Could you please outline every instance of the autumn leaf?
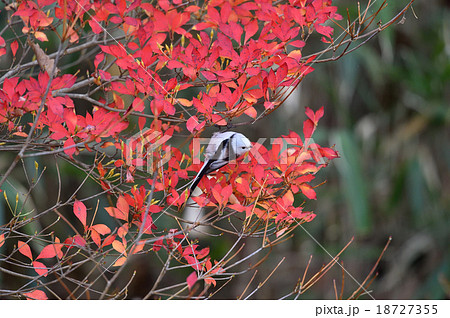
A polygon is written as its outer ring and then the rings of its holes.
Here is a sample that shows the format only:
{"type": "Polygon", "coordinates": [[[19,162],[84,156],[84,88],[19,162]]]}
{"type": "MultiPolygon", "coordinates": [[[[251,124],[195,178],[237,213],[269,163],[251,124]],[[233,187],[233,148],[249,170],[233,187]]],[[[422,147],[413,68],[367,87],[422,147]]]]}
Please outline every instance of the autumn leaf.
{"type": "Polygon", "coordinates": [[[44,292],[40,290],[34,290],[34,291],[26,293],[23,295],[27,297],[27,299],[34,300],[47,300],[48,298],[44,292]]]}
{"type": "Polygon", "coordinates": [[[313,122],[316,127],[317,125],[319,120],[323,117],[324,113],[324,107],[321,107],[318,111],[314,113],[314,112],[311,108],[307,107],[306,108],[305,113],[309,119],[313,122]]]}
{"type": "Polygon", "coordinates": [[[177,102],[184,106],[185,107],[191,107],[193,104],[193,102],[187,99],[183,98],[177,98],[176,101],[177,102]]]}
{"type": "Polygon", "coordinates": [[[85,229],[86,227],[86,220],[87,216],[86,207],[83,202],[79,201],[80,200],[75,200],[74,204],[73,211],[76,217],[80,220],[84,227],[85,229]]]}
{"type": "Polygon", "coordinates": [[[312,199],[316,200],[317,198],[316,194],[312,187],[309,185],[305,183],[300,185],[300,188],[302,192],[308,199],[312,199]]]}
{"type": "Polygon", "coordinates": [[[18,44],[17,40],[16,40],[12,42],[11,45],[11,49],[13,56],[16,56],[16,53],[18,49],[18,44]]]}
{"type": "MultiPolygon", "coordinates": [[[[47,36],[44,32],[38,31],[34,32],[34,34],[35,38],[43,42],[47,42],[48,41],[48,37],[47,36]]],[[[50,70],[54,68],[48,68],[50,70]]],[[[47,71],[47,69],[44,70],[47,71]]]]}
{"type": "MultiPolygon", "coordinates": [[[[153,221],[151,215],[147,215],[145,219],[145,223],[143,227],[143,233],[150,234],[152,234],[152,229],[156,228],[156,227],[153,223],[153,221]]],[[[140,221],[135,222],[135,224],[137,224],[140,229],[144,220],[144,216],[143,212],[140,216],[140,221]]]]}
{"type": "Polygon", "coordinates": [[[215,288],[216,284],[216,280],[211,277],[205,277],[204,280],[205,283],[209,285],[213,285],[215,288]]]}
{"type": "Polygon", "coordinates": [[[111,229],[107,226],[104,224],[97,224],[92,226],[91,225],[90,229],[97,232],[98,233],[102,235],[105,235],[111,233],[111,229]]]}
{"type": "Polygon", "coordinates": [[[200,125],[199,118],[198,120],[197,116],[193,115],[187,120],[186,124],[186,128],[192,133],[194,133],[194,130],[200,130],[205,124],[205,122],[201,123],[204,125],[200,125]],[[197,128],[198,127],[200,128],[197,128]]]}
{"type": "Polygon", "coordinates": [[[126,223],[124,224],[120,227],[117,230],[117,235],[122,238],[124,238],[128,232],[129,230],[129,225],[126,223]]]}
{"type": "Polygon", "coordinates": [[[129,208],[128,204],[123,196],[120,196],[117,201],[116,206],[117,207],[106,207],[105,209],[108,213],[112,217],[126,221],[128,221],[129,208]]]}
{"type": "Polygon", "coordinates": [[[91,231],[91,237],[95,244],[100,247],[101,243],[101,239],[100,235],[105,235],[111,233],[111,229],[105,225],[103,224],[97,224],[90,227],[89,228],[91,231]]]}
{"type": "Polygon", "coordinates": [[[47,277],[48,270],[46,266],[42,263],[37,261],[34,261],[32,262],[34,270],[41,276],[47,277]]]}
{"type": "Polygon", "coordinates": [[[31,260],[32,260],[32,255],[31,250],[28,244],[24,242],[20,241],[18,241],[18,244],[19,252],[27,257],[31,260]]]}
{"type": "Polygon", "coordinates": [[[188,285],[189,289],[191,289],[193,287],[196,282],[198,278],[197,279],[197,275],[196,271],[194,271],[187,277],[186,281],[188,285]]]}
{"type": "Polygon", "coordinates": [[[47,258],[52,258],[56,256],[58,256],[58,258],[62,258],[63,254],[61,250],[63,244],[59,243],[60,242],[58,238],[55,239],[56,243],[54,244],[50,244],[44,247],[40,254],[39,255],[36,259],[47,258]]]}
{"type": "Polygon", "coordinates": [[[315,126],[312,120],[310,119],[308,119],[304,121],[303,126],[303,131],[305,139],[309,139],[312,136],[315,129],[315,126]]]}
{"type": "Polygon", "coordinates": [[[118,252],[122,254],[127,255],[126,248],[123,244],[123,243],[117,240],[115,240],[112,244],[113,248],[118,252]]]}
{"type": "Polygon", "coordinates": [[[74,247],[75,246],[79,246],[83,247],[86,246],[86,241],[81,236],[77,235],[75,235],[75,236],[67,238],[64,242],[64,245],[70,249],[74,247]]]}
{"type": "MultiPolygon", "coordinates": [[[[41,49],[39,45],[30,40],[28,40],[29,45],[30,45],[34,52],[39,65],[43,71],[47,72],[50,76],[51,75],[53,70],[54,70],[53,76],[60,71],[57,67],[55,69],[54,60],[49,58],[47,54],[41,49]]],[[[44,33],[40,32],[36,32],[35,37],[36,35],[36,38],[42,41],[48,41],[48,40],[44,33]],[[38,38],[37,35],[41,37],[38,38]]]]}
{"type": "Polygon", "coordinates": [[[98,34],[102,32],[103,30],[102,26],[95,20],[89,20],[88,22],[91,27],[92,31],[96,34],[98,34]]]}
{"type": "Polygon", "coordinates": [[[125,257],[120,257],[120,258],[116,260],[116,262],[111,266],[121,266],[126,262],[127,258],[125,257]]]}
{"type": "Polygon", "coordinates": [[[110,235],[104,239],[100,247],[104,247],[109,245],[112,244],[112,243],[115,239],[116,238],[116,234],[111,234],[113,235],[110,235]]]}

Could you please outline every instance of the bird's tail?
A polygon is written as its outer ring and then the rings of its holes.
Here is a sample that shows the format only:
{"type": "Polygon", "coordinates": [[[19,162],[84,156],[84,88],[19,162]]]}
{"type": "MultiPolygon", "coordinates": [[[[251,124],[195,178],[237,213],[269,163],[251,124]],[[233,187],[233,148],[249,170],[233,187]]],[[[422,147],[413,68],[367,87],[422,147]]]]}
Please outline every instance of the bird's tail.
{"type": "Polygon", "coordinates": [[[206,174],[211,164],[211,162],[209,159],[202,167],[194,179],[189,189],[189,196],[191,195],[204,175],[206,174]]]}
{"type": "Polygon", "coordinates": [[[199,178],[200,177],[196,177],[193,181],[193,182],[190,187],[189,190],[189,195],[191,195],[197,186],[201,179],[201,177],[199,178]]]}

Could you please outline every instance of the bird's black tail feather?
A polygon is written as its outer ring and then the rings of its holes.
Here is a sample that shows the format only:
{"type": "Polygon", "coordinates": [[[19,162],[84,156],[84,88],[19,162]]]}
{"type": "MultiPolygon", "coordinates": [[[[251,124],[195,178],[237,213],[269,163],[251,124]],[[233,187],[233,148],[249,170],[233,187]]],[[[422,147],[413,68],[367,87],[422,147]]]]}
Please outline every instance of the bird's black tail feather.
{"type": "Polygon", "coordinates": [[[210,160],[209,159],[206,163],[201,169],[194,180],[189,189],[189,197],[195,189],[207,170],[208,170],[210,166],[212,161],[210,160]]]}

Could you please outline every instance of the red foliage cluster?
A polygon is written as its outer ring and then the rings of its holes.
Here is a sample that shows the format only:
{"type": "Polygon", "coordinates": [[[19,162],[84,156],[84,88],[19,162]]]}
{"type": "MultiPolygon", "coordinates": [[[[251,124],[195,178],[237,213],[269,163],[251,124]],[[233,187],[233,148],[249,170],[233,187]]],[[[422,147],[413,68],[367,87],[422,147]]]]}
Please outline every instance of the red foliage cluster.
{"type": "MultiPolygon", "coordinates": [[[[122,225],[116,230],[103,224],[91,224],[85,205],[80,201],[74,201],[74,213],[83,225],[84,232],[46,246],[37,258],[63,257],[62,249],[93,243],[100,249],[110,245],[120,254],[114,265],[122,265],[128,256],[142,250],[146,242],[126,240],[130,226],[135,225],[143,234],[152,235],[156,228],[153,215],[171,206],[182,207],[187,198],[187,192],[178,192],[179,183],[189,178],[188,173],[199,169],[188,155],[172,147],[165,169],[147,182],[153,187],[152,194],[162,193],[165,199],[147,204],[146,199],[151,192],[136,184],[129,193],[114,192],[108,179],[112,169],[121,167],[127,170],[127,182],[133,183],[135,169],[147,162],[133,147],[127,147],[123,132],[129,127],[129,116],[138,116],[139,131],[149,125],[149,134],[156,133],[146,145],[147,149],[158,141],[162,150],[167,151],[174,132],[188,131],[197,136],[204,128],[215,125],[224,126],[245,115],[255,119],[280,106],[281,101],[273,98],[279,88],[295,86],[312,70],[310,64],[313,59],[303,60],[301,51],[308,36],[315,31],[321,35],[324,42],[332,42],[332,28],[325,25],[328,20],[340,18],[330,0],[250,1],[207,0],[202,7],[178,0],[151,2],[116,0],[86,1],[58,1],[49,15],[46,9],[55,2],[46,0],[20,1],[14,16],[22,18],[24,25],[22,31],[41,41],[47,41],[49,33],[56,33],[60,40],[75,45],[82,41],[82,34],[87,27],[96,35],[112,29],[124,35],[120,39],[99,44],[100,51],[93,61],[94,69],[87,79],[69,74],[51,76],[46,68],[35,78],[5,78],[0,89],[0,121],[14,136],[29,138],[27,131],[33,123],[24,122],[24,114],[31,113],[36,121],[35,135],[48,134],[52,149],[57,148],[71,158],[83,151],[92,151],[92,146],[106,147],[113,146],[124,154],[109,166],[97,162],[98,180],[103,188],[117,195],[116,206],[106,207],[106,212],[122,225]],[[97,90],[109,95],[109,99],[97,98],[91,114],[77,115],[72,97],[63,95],[78,82],[87,80],[97,90]],[[188,99],[194,88],[199,93],[188,99]],[[116,67],[110,68],[111,60],[116,67]]],[[[307,120],[303,124],[304,139],[294,132],[275,140],[271,149],[256,143],[246,162],[230,165],[210,179],[204,178],[199,187],[211,189],[195,199],[200,206],[215,206],[220,211],[231,209],[244,213],[246,218],[254,217],[285,224],[310,221],[315,215],[311,212],[305,212],[295,197],[300,192],[308,199],[317,198],[311,182],[316,172],[339,155],[333,150],[309,142],[323,112],[306,109],[307,120]],[[283,143],[288,143],[292,146],[283,151],[283,143]]],[[[185,240],[184,234],[172,229],[152,245],[154,252],[163,247],[171,253],[175,250],[196,272],[187,279],[190,288],[199,276],[208,284],[215,284],[212,274],[221,272],[220,264],[212,265],[208,248],[201,249],[185,240]]],[[[27,244],[19,241],[19,251],[32,261],[36,272],[45,276],[48,268],[34,259],[27,244]]],[[[17,42],[10,47],[14,57],[17,51],[17,42]]],[[[38,294],[29,294],[29,298],[44,298],[38,294]]],[[[6,42],[0,36],[0,49],[6,42]]],[[[3,47],[0,54],[8,52],[3,47]]],[[[146,137],[138,135],[138,141],[146,137]]]]}

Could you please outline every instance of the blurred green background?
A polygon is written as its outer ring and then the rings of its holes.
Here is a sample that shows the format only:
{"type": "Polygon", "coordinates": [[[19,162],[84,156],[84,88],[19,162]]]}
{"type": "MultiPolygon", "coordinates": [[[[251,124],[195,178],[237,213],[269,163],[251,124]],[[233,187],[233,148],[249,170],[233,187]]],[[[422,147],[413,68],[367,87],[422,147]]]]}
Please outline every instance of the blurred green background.
{"type": "MultiPolygon", "coordinates": [[[[415,1],[413,7],[418,20],[409,9],[402,24],[395,24],[354,52],[333,63],[316,64],[314,72],[303,81],[296,100],[277,112],[278,119],[269,118],[257,124],[260,128],[255,136],[267,135],[265,128],[270,125],[275,135],[286,132],[286,128],[301,131],[301,124],[304,119],[303,108],[308,106],[316,110],[325,105],[325,116],[320,122],[314,138],[321,145],[335,145],[342,156],[321,172],[317,182],[327,179],[327,183],[317,189],[318,199],[311,207],[318,215],[315,220],[297,231],[297,236],[277,249],[261,278],[272,270],[280,259],[289,252],[289,258],[279,268],[280,275],[258,293],[260,298],[272,298],[289,285],[295,285],[296,279],[303,274],[310,255],[313,255],[312,267],[317,270],[332,259],[306,232],[307,231],[333,256],[355,235],[355,240],[340,258],[346,269],[360,284],[370,272],[390,235],[393,239],[377,270],[379,275],[369,289],[374,297],[380,299],[450,299],[450,80],[450,7],[448,1],[429,1],[415,1]],[[287,272],[297,277],[284,277],[287,272]]],[[[337,266],[301,298],[335,299],[333,278],[339,294],[342,281],[342,270],[337,266]]],[[[407,1],[389,1],[388,7],[381,12],[380,21],[386,22],[404,7],[407,1]]],[[[344,298],[359,286],[347,274],[345,278],[344,298]]],[[[334,3],[342,9],[348,6],[352,17],[356,17],[356,1],[341,1],[334,3]]]]}

